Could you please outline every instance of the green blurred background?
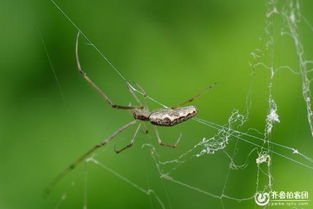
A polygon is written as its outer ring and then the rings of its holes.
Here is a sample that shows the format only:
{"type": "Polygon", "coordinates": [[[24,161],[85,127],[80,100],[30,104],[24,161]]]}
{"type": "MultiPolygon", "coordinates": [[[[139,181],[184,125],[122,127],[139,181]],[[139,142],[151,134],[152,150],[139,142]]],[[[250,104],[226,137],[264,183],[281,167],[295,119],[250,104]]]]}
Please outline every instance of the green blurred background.
{"type": "MultiPolygon", "coordinates": [[[[130,113],[110,108],[82,78],[76,70],[74,48],[77,30],[64,17],[49,0],[39,1],[1,1],[0,20],[2,30],[0,34],[0,65],[1,69],[0,84],[1,106],[0,153],[0,209],[83,208],[86,194],[88,208],[161,208],[153,198],[144,194],[105,170],[92,164],[82,165],[59,183],[48,199],[42,198],[42,191],[51,179],[82,153],[118,128],[132,119],[130,113]],[[66,192],[68,197],[59,204],[61,197],[66,192]],[[86,178],[88,183],[88,189],[84,188],[86,178]],[[70,186],[74,180],[76,186],[70,186]]],[[[194,103],[199,109],[199,117],[218,124],[225,124],[233,109],[246,110],[246,97],[250,96],[251,106],[248,123],[240,130],[246,132],[249,127],[264,130],[267,108],[269,72],[261,67],[252,70],[250,63],[254,64],[258,61],[251,59],[251,52],[259,48],[264,55],[263,61],[267,62],[270,52],[275,66],[286,65],[298,70],[296,51],[290,37],[280,35],[281,30],[286,30],[279,16],[275,17],[273,28],[274,47],[266,51],[261,37],[266,38],[264,29],[268,7],[266,1],[231,0],[159,1],[136,0],[130,1],[121,0],[107,1],[56,1],[60,6],[130,82],[139,83],[149,95],[167,105],[176,105],[214,82],[218,83],[210,92],[194,103]]],[[[159,128],[163,140],[172,144],[180,132],[184,135],[177,149],[173,150],[158,146],[152,132],[148,136],[140,134],[134,147],[118,155],[112,151],[115,143],[119,148],[128,142],[134,130],[130,129],[97,154],[98,160],[142,187],[155,189],[167,208],[222,208],[221,201],[165,180],[160,179],[147,149],[140,148],[143,143],[155,144],[161,160],[174,159],[191,148],[203,138],[213,136],[217,132],[192,120],[173,128],[159,128]]],[[[306,111],[301,91],[301,77],[283,69],[277,73],[273,81],[273,96],[277,103],[281,122],[275,126],[271,139],[275,142],[296,148],[309,156],[313,156],[313,142],[306,117],[306,111]]],[[[174,177],[183,182],[216,194],[221,194],[230,162],[221,150],[215,154],[189,160],[173,173],[174,177]]],[[[91,78],[105,90],[112,100],[119,104],[134,103],[123,81],[82,37],[80,44],[81,63],[91,78]]],[[[273,188],[277,190],[308,191],[313,195],[313,171],[281,157],[272,155],[273,188]]],[[[253,153],[246,169],[231,171],[224,194],[240,198],[250,196],[255,192],[257,170],[255,163],[257,153],[253,153]]],[[[313,32],[302,20],[299,24],[300,37],[308,59],[313,57],[313,32]]],[[[235,159],[238,163],[242,163],[253,146],[239,141],[235,159]]],[[[225,208],[256,208],[253,200],[241,203],[224,199],[223,204],[225,208]]],[[[301,1],[301,14],[313,24],[312,1],[301,1]]],[[[276,152],[301,160],[290,153],[273,147],[276,152]]],[[[236,140],[232,139],[226,150],[231,154],[236,140]]],[[[278,8],[284,8],[284,1],[278,1],[278,8]]],[[[156,104],[148,102],[150,108],[157,108],[156,104]]],[[[265,183],[260,176],[261,189],[265,183]]]]}

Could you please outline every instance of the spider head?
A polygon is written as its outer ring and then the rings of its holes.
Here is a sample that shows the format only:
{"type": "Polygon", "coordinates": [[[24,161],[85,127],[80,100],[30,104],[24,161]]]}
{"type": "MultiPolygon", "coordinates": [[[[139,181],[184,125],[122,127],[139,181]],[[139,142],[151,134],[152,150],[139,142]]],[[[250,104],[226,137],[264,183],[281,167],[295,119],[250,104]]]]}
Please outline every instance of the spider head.
{"type": "Polygon", "coordinates": [[[146,121],[148,121],[151,114],[151,112],[144,110],[139,109],[135,109],[132,113],[133,113],[133,117],[136,119],[146,121]]]}

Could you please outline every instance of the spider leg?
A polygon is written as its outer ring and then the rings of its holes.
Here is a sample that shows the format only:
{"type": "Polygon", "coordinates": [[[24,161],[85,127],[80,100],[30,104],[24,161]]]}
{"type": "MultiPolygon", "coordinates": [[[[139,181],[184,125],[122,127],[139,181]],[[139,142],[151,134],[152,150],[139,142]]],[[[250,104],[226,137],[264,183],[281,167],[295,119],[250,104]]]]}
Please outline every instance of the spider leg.
{"type": "Polygon", "coordinates": [[[139,91],[133,87],[130,83],[126,83],[128,84],[128,88],[131,93],[137,102],[139,104],[144,107],[145,110],[149,111],[149,109],[146,102],[146,99],[149,98],[149,97],[144,89],[137,83],[135,83],[135,84],[139,90],[139,91]],[[143,103],[141,102],[140,101],[136,95],[135,96],[135,91],[139,92],[144,98],[145,99],[143,103]]]}
{"type": "Polygon", "coordinates": [[[84,78],[91,86],[97,90],[97,91],[103,98],[112,108],[123,109],[140,109],[144,108],[142,106],[138,107],[134,106],[130,106],[118,105],[112,102],[109,97],[105,94],[103,90],[102,90],[87,76],[86,72],[84,72],[81,66],[79,59],[79,40],[80,32],[78,32],[76,40],[76,46],[75,50],[76,60],[78,70],[80,73],[84,78]]]}
{"type": "Polygon", "coordinates": [[[146,92],[143,88],[144,87],[141,87],[137,82],[136,84],[137,88],[139,89],[144,98],[144,104],[145,110],[149,111],[149,109],[147,105],[147,98],[150,98],[146,92]]]}
{"type": "Polygon", "coordinates": [[[141,87],[137,82],[136,85],[140,90],[143,94],[143,95],[146,99],[148,96],[146,92],[143,88],[144,87],[141,87]]]}
{"type": "Polygon", "coordinates": [[[127,87],[133,97],[137,103],[138,104],[141,106],[143,106],[143,105],[139,99],[136,95],[133,89],[133,88],[130,83],[127,82],[127,87]]]}
{"type": "Polygon", "coordinates": [[[118,150],[114,148],[114,149],[117,154],[131,147],[134,143],[139,130],[141,126],[141,122],[137,127],[137,129],[136,129],[134,134],[132,138],[130,143],[124,147],[118,150]]]}
{"type": "Polygon", "coordinates": [[[190,103],[194,101],[194,100],[199,98],[209,91],[214,85],[215,87],[216,83],[212,83],[214,84],[210,85],[205,89],[200,92],[196,95],[189,99],[175,106],[171,107],[171,109],[175,109],[179,107],[185,106],[185,105],[190,103]]]}
{"type": "Polygon", "coordinates": [[[49,194],[54,185],[55,185],[64,177],[71,171],[74,169],[83,161],[94,152],[98,149],[104,146],[108,143],[115,137],[128,128],[133,125],[138,121],[136,120],[134,120],[126,124],[114,132],[113,134],[97,144],[86,152],[86,153],[82,155],[75,161],[71,164],[57,176],[55,178],[48,186],[45,191],[46,194],[49,194]]]}
{"type": "Polygon", "coordinates": [[[159,134],[158,130],[154,127],[155,132],[157,139],[157,140],[159,144],[159,145],[168,147],[172,148],[176,148],[176,147],[178,144],[182,136],[182,134],[180,134],[176,141],[174,145],[167,144],[163,143],[159,135],[159,134]]]}

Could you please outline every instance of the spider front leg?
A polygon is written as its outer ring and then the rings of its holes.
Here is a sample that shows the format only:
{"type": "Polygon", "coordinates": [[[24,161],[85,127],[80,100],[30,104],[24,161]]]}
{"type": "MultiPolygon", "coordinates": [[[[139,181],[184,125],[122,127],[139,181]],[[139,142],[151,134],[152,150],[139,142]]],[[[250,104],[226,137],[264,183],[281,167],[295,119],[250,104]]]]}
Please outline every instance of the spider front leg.
{"type": "Polygon", "coordinates": [[[75,51],[77,67],[79,72],[84,78],[92,87],[96,89],[96,90],[103,98],[112,108],[123,109],[129,110],[130,109],[143,109],[143,106],[130,106],[118,105],[112,102],[109,97],[105,94],[103,90],[102,90],[87,76],[86,72],[84,72],[81,66],[79,59],[79,40],[80,32],[78,32],[76,40],[76,46],[75,51]]]}
{"type": "Polygon", "coordinates": [[[139,90],[139,91],[133,87],[130,83],[127,82],[127,86],[131,94],[139,105],[144,107],[145,110],[149,110],[148,106],[147,108],[146,99],[149,98],[150,98],[142,87],[137,83],[135,83],[137,87],[139,90]],[[145,100],[144,99],[144,104],[139,100],[135,93],[135,91],[139,92],[144,98],[145,100]]]}
{"type": "Polygon", "coordinates": [[[136,95],[134,91],[134,87],[128,82],[127,83],[127,87],[129,91],[139,106],[140,105],[141,107],[145,107],[136,95]]]}
{"type": "Polygon", "coordinates": [[[117,154],[131,147],[134,143],[136,139],[136,137],[140,128],[141,128],[141,123],[140,123],[135,131],[135,132],[132,138],[130,143],[124,147],[118,150],[114,148],[114,149],[117,154]]]}
{"type": "Polygon", "coordinates": [[[178,144],[182,136],[181,132],[179,136],[177,139],[174,145],[167,144],[163,143],[159,135],[159,134],[158,130],[154,127],[155,132],[157,139],[157,140],[159,144],[159,145],[171,148],[176,148],[176,147],[178,144]]]}

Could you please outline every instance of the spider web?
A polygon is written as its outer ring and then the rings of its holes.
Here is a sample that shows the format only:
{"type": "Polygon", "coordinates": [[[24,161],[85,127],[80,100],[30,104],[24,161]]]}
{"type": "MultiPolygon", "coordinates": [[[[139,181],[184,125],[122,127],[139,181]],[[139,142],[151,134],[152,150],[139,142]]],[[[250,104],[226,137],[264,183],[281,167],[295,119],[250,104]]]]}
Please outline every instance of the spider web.
{"type": "MultiPolygon", "coordinates": [[[[291,162],[294,167],[306,169],[313,173],[313,158],[295,147],[276,142],[272,135],[277,124],[283,122],[279,114],[279,108],[285,104],[279,103],[275,97],[275,86],[279,85],[275,79],[281,73],[286,71],[291,74],[300,78],[302,86],[301,92],[307,113],[307,121],[309,125],[309,130],[313,137],[313,117],[310,86],[313,61],[306,58],[304,51],[304,47],[302,43],[299,25],[304,23],[309,29],[313,31],[312,27],[309,22],[301,13],[300,1],[294,0],[282,1],[268,0],[266,8],[264,34],[260,37],[261,47],[251,52],[250,66],[252,70],[251,83],[246,99],[246,108],[242,111],[235,109],[231,112],[225,124],[218,124],[203,118],[194,118],[193,121],[199,126],[211,129],[213,133],[198,139],[196,144],[184,151],[180,151],[175,158],[169,158],[161,152],[153,144],[142,144],[142,152],[150,158],[155,170],[155,174],[160,178],[163,189],[149,185],[145,187],[143,183],[134,181],[126,175],[111,168],[104,161],[99,159],[94,155],[86,160],[86,164],[93,164],[116,177],[140,192],[152,198],[156,208],[173,208],[164,184],[170,183],[177,186],[175,191],[184,190],[192,198],[194,194],[200,194],[206,198],[208,203],[217,200],[221,208],[228,208],[232,205],[243,206],[247,203],[255,207],[254,196],[259,192],[272,191],[274,186],[272,170],[274,165],[273,158],[278,158],[291,162]],[[255,80],[259,71],[266,71],[269,76],[267,83],[267,114],[264,120],[264,130],[262,131],[249,127],[249,123],[253,101],[252,93],[255,80]],[[220,188],[211,189],[207,186],[202,186],[182,174],[189,164],[199,164],[203,166],[210,166],[210,162],[224,157],[223,165],[224,170],[220,188]],[[293,66],[288,64],[276,62],[276,43],[286,37],[291,40],[298,63],[293,66]],[[250,174],[254,172],[253,182],[255,186],[247,192],[240,192],[233,189],[232,176],[250,174]],[[276,34],[278,29],[280,34],[276,34]]],[[[62,15],[80,32],[87,42],[110,66],[123,81],[129,83],[126,77],[116,68],[79,27],[62,9],[54,0],[50,0],[62,15]]],[[[89,204],[88,187],[88,178],[89,172],[86,167],[84,175],[84,195],[83,208],[87,209],[89,204]]],[[[61,208],[68,195],[73,188],[74,183],[67,189],[58,201],[55,208],[61,208]]],[[[168,107],[148,94],[146,99],[162,107],[168,107]]],[[[131,84],[132,89],[138,94],[144,96],[144,92],[131,84]]],[[[212,172],[220,172],[212,168],[212,172]]]]}

